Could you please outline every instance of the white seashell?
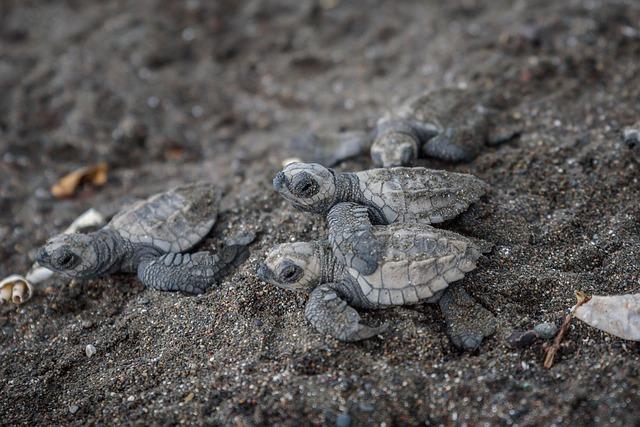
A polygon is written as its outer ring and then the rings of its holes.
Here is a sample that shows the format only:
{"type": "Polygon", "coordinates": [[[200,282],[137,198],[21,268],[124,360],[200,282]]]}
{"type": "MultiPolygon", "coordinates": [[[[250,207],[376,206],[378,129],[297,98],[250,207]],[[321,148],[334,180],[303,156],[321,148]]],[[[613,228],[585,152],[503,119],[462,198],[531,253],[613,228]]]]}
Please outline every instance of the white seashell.
{"type": "Polygon", "coordinates": [[[90,358],[91,357],[95,354],[96,354],[97,351],[94,345],[90,344],[87,344],[85,348],[85,352],[86,356],[90,358]]]}
{"type": "Polygon", "coordinates": [[[292,163],[299,163],[303,161],[299,158],[291,157],[293,158],[287,158],[282,161],[282,167],[286,167],[288,165],[292,163]]]}
{"type": "Polygon", "coordinates": [[[68,234],[73,233],[83,228],[94,227],[100,226],[105,224],[105,219],[103,215],[93,208],[90,208],[81,215],[75,220],[72,223],[64,232],[64,234],[68,234]]]}
{"type": "Polygon", "coordinates": [[[54,273],[50,270],[44,267],[43,267],[36,263],[35,262],[26,277],[26,281],[32,284],[36,284],[44,281],[50,278],[54,273]]]}
{"type": "Polygon", "coordinates": [[[9,301],[11,300],[13,283],[12,282],[9,284],[10,279],[11,281],[11,276],[2,281],[0,287],[0,303],[4,304],[4,303],[9,301]]]}
{"type": "Polygon", "coordinates": [[[594,296],[586,303],[574,310],[574,316],[591,326],[621,338],[629,340],[640,341],[640,294],[628,294],[626,295],[604,296],[594,296]]]}
{"type": "Polygon", "coordinates": [[[20,304],[30,299],[32,295],[32,286],[26,278],[19,275],[13,274],[0,281],[0,303],[3,304],[6,302],[12,302],[15,304],[20,304]]]}
{"type": "MultiPolygon", "coordinates": [[[[21,304],[27,301],[32,297],[33,291],[33,285],[40,283],[48,279],[53,275],[52,271],[34,263],[25,277],[15,274],[9,276],[0,281],[0,304],[7,302],[11,302],[15,304],[21,304]]],[[[101,226],[105,224],[105,217],[95,209],[91,208],[78,217],[64,232],[66,234],[74,233],[83,228],[101,226]]]]}

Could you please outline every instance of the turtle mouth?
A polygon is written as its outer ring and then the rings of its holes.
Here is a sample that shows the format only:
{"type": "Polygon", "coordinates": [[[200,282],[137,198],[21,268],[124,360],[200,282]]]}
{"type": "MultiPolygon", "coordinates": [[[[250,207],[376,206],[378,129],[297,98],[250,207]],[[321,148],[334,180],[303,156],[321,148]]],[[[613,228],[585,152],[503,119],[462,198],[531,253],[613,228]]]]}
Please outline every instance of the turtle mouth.
{"type": "Polygon", "coordinates": [[[50,264],[50,256],[44,247],[43,247],[38,250],[38,251],[35,258],[38,264],[42,266],[46,266],[50,264]]]}
{"type": "Polygon", "coordinates": [[[285,187],[288,187],[288,181],[284,172],[280,171],[282,172],[277,173],[277,174],[273,180],[273,184],[274,188],[278,191],[282,191],[285,187]]]}
{"type": "Polygon", "coordinates": [[[275,278],[272,271],[269,268],[266,264],[262,263],[258,268],[256,273],[259,279],[268,283],[275,284],[275,278]]]}

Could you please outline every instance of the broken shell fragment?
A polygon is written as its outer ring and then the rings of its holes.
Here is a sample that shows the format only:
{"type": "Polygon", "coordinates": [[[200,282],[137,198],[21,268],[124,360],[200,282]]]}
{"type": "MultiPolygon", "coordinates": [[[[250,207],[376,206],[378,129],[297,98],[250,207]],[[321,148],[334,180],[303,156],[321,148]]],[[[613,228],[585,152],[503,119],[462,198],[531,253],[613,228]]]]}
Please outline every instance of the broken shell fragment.
{"type": "Polygon", "coordinates": [[[96,354],[97,351],[95,346],[91,344],[87,344],[85,348],[85,352],[86,356],[90,358],[91,357],[95,354],[96,354]]]}
{"type": "Polygon", "coordinates": [[[0,281],[0,303],[3,304],[6,302],[12,302],[15,304],[20,304],[30,299],[32,295],[32,286],[25,277],[14,274],[0,281]]]}
{"type": "Polygon", "coordinates": [[[291,158],[287,158],[282,161],[282,166],[285,167],[290,164],[292,163],[301,162],[301,159],[296,157],[289,157],[291,158]]]}
{"type": "Polygon", "coordinates": [[[35,284],[42,282],[48,279],[53,275],[53,271],[41,266],[35,262],[27,275],[26,280],[28,283],[35,284]]]}
{"type": "Polygon", "coordinates": [[[105,224],[106,220],[104,216],[94,208],[90,208],[77,218],[72,223],[63,233],[69,234],[82,230],[84,228],[88,228],[101,226],[105,224]]]}
{"type": "Polygon", "coordinates": [[[594,296],[586,303],[575,309],[574,316],[591,326],[621,338],[629,340],[640,341],[640,294],[628,294],[626,295],[604,296],[594,296]]]}

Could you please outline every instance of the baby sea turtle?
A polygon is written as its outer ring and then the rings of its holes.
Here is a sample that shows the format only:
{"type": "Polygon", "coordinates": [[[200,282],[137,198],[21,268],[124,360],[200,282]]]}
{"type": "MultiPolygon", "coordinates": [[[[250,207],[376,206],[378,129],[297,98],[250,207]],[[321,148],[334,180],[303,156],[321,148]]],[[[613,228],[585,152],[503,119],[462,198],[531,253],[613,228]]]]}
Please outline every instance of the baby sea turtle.
{"type": "Polygon", "coordinates": [[[364,151],[364,147],[369,146],[373,162],[376,167],[409,166],[422,155],[452,162],[471,161],[477,156],[485,144],[496,145],[514,138],[518,133],[517,125],[512,123],[499,127],[492,124],[492,119],[498,112],[486,106],[479,99],[478,94],[472,91],[454,88],[444,88],[427,92],[415,97],[378,120],[375,130],[371,134],[355,133],[327,133],[317,134],[315,139],[306,138],[306,141],[313,141],[315,149],[307,151],[307,158],[328,159],[333,164],[354,155],[355,150],[364,151]],[[343,145],[347,148],[333,155],[317,153],[334,149],[343,145]]]}
{"type": "Polygon", "coordinates": [[[37,260],[40,265],[72,278],[89,279],[117,272],[136,272],[141,281],[150,288],[166,291],[181,291],[195,294],[203,292],[218,280],[228,267],[241,261],[246,252],[242,249],[252,240],[252,236],[244,235],[228,241],[220,253],[200,252],[192,254],[184,253],[203,239],[210,231],[216,220],[221,193],[212,183],[196,183],[176,188],[135,203],[117,214],[107,225],[98,231],[86,234],[62,234],[51,239],[38,251],[37,260]]]}
{"type": "Polygon", "coordinates": [[[420,167],[410,168],[401,167],[375,169],[351,173],[339,173],[318,164],[308,163],[291,163],[275,176],[273,184],[277,191],[297,208],[303,211],[327,214],[334,205],[341,202],[353,202],[368,206],[374,224],[388,224],[396,222],[418,222],[437,223],[454,218],[479,199],[488,190],[488,184],[473,175],[428,169],[420,167]]]}
{"type": "Polygon", "coordinates": [[[330,241],[299,242],[274,246],[257,272],[261,279],[286,289],[311,291],[305,311],[306,318],[317,330],[344,341],[358,341],[380,334],[387,326],[371,327],[364,324],[354,307],[369,309],[379,309],[392,306],[416,304],[422,302],[438,302],[445,318],[448,335],[456,346],[467,349],[477,348],[485,337],[495,331],[495,319],[491,313],[472,299],[461,285],[448,285],[463,278],[466,273],[475,269],[478,258],[491,247],[488,243],[471,239],[452,232],[435,228],[425,224],[395,224],[384,226],[373,226],[368,220],[367,209],[353,203],[341,203],[329,213],[330,241]],[[362,236],[359,227],[372,232],[371,236],[364,237],[361,243],[369,248],[373,263],[362,263],[339,240],[344,233],[355,233],[357,242],[362,236]],[[350,218],[351,224],[344,224],[344,218],[350,218]]]}

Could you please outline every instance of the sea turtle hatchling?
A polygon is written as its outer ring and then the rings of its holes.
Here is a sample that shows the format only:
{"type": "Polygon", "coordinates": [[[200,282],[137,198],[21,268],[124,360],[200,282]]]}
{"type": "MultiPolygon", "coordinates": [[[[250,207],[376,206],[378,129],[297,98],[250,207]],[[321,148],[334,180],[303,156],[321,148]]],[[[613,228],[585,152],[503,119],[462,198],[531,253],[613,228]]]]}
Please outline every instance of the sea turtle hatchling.
{"type": "Polygon", "coordinates": [[[519,133],[518,124],[512,121],[497,127],[493,122],[498,111],[485,105],[474,91],[454,88],[442,88],[418,95],[399,107],[394,109],[379,119],[373,132],[368,134],[351,132],[335,133],[323,132],[305,140],[313,142],[313,150],[307,150],[307,157],[330,160],[334,164],[353,155],[355,150],[364,151],[368,145],[375,167],[409,166],[421,155],[451,162],[471,161],[478,155],[484,145],[496,145],[514,138],[519,133]],[[335,155],[317,154],[324,151],[336,151],[335,155]],[[339,153],[334,147],[347,147],[339,153]],[[353,135],[358,135],[360,139],[355,139],[353,135]]]}
{"type": "Polygon", "coordinates": [[[164,291],[181,291],[194,294],[203,292],[218,280],[230,266],[242,261],[246,246],[252,240],[252,236],[245,235],[229,240],[218,254],[208,252],[184,253],[198,243],[209,233],[217,218],[218,207],[221,195],[216,186],[210,183],[196,183],[179,187],[135,203],[116,214],[108,224],[98,231],[86,234],[63,234],[50,239],[39,251],[36,258],[40,265],[72,278],[90,279],[117,272],[128,272],[137,273],[139,279],[148,287],[164,291]]]}
{"type": "Polygon", "coordinates": [[[273,183],[274,188],[298,209],[326,215],[333,206],[341,202],[353,202],[368,206],[374,224],[388,224],[396,222],[405,222],[438,223],[451,219],[463,212],[487,191],[488,185],[480,179],[472,175],[429,169],[420,167],[410,168],[403,167],[375,169],[351,173],[339,173],[318,164],[310,163],[291,163],[275,176],[273,183]]]}
{"type": "Polygon", "coordinates": [[[387,325],[372,327],[363,324],[359,315],[353,307],[374,309],[438,301],[447,325],[447,333],[456,346],[466,349],[476,349],[485,337],[495,331],[495,319],[490,312],[472,299],[461,285],[448,286],[475,268],[479,256],[491,248],[488,243],[471,239],[450,231],[438,229],[425,224],[393,224],[385,226],[374,226],[369,222],[366,208],[352,203],[340,203],[329,214],[329,240],[280,244],[271,249],[257,273],[262,280],[286,289],[310,291],[310,295],[305,311],[305,317],[319,331],[344,341],[356,341],[366,339],[384,332],[387,325]],[[356,233],[359,226],[372,230],[373,239],[365,238],[374,264],[360,263],[339,240],[343,233],[356,233]],[[344,224],[344,218],[352,218],[352,224],[344,224]]]}

